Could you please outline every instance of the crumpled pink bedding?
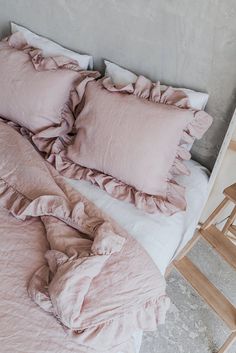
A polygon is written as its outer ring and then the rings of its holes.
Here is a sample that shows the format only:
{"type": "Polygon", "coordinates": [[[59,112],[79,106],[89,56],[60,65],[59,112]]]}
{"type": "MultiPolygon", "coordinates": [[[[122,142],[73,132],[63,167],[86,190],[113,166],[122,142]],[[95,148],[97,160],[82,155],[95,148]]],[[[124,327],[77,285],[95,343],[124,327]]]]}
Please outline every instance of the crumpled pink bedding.
{"type": "MultiPolygon", "coordinates": [[[[158,323],[162,323],[170,302],[165,293],[165,282],[159,271],[143,248],[111,219],[101,212],[98,208],[69,186],[51,165],[45,162],[29,142],[10,126],[0,122],[0,209],[6,219],[1,237],[5,237],[5,233],[20,237],[26,234],[30,241],[34,238],[45,254],[45,263],[40,254],[40,261],[31,262],[32,277],[24,278],[30,298],[45,311],[39,311],[39,317],[44,317],[41,312],[46,312],[45,317],[46,322],[49,314],[54,316],[76,344],[86,348],[85,352],[116,352],[121,351],[132,353],[132,348],[129,344],[130,337],[137,329],[148,330],[155,330],[158,323]],[[18,222],[20,226],[15,228],[10,225],[18,222]],[[10,216],[9,230],[7,223],[10,216]]],[[[0,286],[4,294],[14,292],[14,288],[5,288],[3,281],[0,286]]],[[[25,318],[26,325],[31,319],[31,311],[35,312],[35,307],[31,307],[25,318]]],[[[26,258],[30,257],[31,249],[26,243],[25,254],[26,258]]]]}
{"type": "Polygon", "coordinates": [[[46,263],[44,256],[49,247],[45,237],[46,236],[43,224],[39,218],[31,218],[24,221],[19,220],[14,217],[6,210],[0,207],[0,297],[0,352],[5,353],[92,353],[95,351],[81,346],[62,330],[58,321],[52,316],[39,309],[29,297],[27,291],[27,285],[33,273],[40,267],[46,263]]]}

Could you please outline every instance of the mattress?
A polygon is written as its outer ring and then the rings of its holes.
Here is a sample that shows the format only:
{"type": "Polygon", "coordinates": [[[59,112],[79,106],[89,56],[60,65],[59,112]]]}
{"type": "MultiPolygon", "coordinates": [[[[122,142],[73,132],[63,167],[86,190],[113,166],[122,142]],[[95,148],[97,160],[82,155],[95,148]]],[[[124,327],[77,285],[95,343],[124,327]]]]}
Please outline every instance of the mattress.
{"type": "Polygon", "coordinates": [[[208,170],[195,161],[192,160],[185,162],[191,173],[190,176],[178,176],[177,181],[186,187],[187,210],[183,212],[179,212],[171,216],[157,215],[148,214],[136,208],[131,204],[113,198],[104,191],[86,181],[82,181],[67,179],[68,183],[80,192],[110,216],[141,244],[146,250],[160,270],[163,276],[167,267],[171,261],[192,237],[196,228],[204,204],[208,193],[208,186],[209,174],[208,170]]]}

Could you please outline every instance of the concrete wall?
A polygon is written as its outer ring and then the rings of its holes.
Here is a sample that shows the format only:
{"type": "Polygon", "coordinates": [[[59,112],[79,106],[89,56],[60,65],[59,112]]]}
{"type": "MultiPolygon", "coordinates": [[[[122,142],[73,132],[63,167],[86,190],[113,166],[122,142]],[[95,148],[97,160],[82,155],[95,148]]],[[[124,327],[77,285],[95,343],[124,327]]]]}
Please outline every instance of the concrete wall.
{"type": "Polygon", "coordinates": [[[75,50],[93,54],[95,59],[95,68],[103,69],[102,58],[110,59],[134,71],[148,76],[154,80],[159,79],[168,84],[183,86],[209,92],[211,96],[207,109],[215,118],[213,126],[202,141],[194,145],[194,156],[205,165],[212,167],[235,106],[236,98],[236,0],[231,0],[0,0],[0,36],[7,35],[9,31],[9,21],[11,20],[23,25],[40,34],[47,36],[63,45],[75,50]]]}

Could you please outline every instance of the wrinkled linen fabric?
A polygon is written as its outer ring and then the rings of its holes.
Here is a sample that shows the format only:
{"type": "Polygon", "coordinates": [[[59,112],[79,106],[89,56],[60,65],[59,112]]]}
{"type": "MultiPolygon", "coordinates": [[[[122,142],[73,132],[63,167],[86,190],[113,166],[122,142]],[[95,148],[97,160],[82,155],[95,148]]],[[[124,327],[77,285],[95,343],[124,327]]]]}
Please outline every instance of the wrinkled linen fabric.
{"type": "Polygon", "coordinates": [[[164,322],[165,314],[170,302],[165,293],[165,282],[158,269],[143,248],[111,219],[101,212],[95,205],[69,186],[53,167],[42,158],[29,142],[10,126],[0,121],[0,207],[8,211],[16,218],[24,222],[33,217],[40,219],[44,226],[50,249],[46,251],[45,257],[48,262],[37,269],[28,284],[28,292],[32,299],[45,311],[53,314],[78,344],[100,352],[117,352],[129,345],[127,352],[132,352],[130,337],[136,330],[155,330],[158,323],[164,322]]]}
{"type": "MultiPolygon", "coordinates": [[[[134,73],[114,63],[104,60],[105,68],[105,75],[106,77],[110,77],[115,85],[124,86],[126,86],[131,83],[131,84],[136,82],[138,78],[138,76],[134,73]]],[[[193,90],[186,88],[180,88],[172,87],[177,91],[179,90],[185,92],[188,97],[190,104],[193,109],[201,110],[205,110],[205,108],[209,98],[209,94],[193,90]]],[[[161,85],[161,90],[165,91],[168,87],[164,85],[161,85]]]]}
{"type": "Polygon", "coordinates": [[[191,155],[186,147],[186,143],[191,143],[202,136],[212,123],[212,118],[206,113],[202,111],[195,111],[190,108],[187,96],[184,92],[169,87],[162,91],[159,82],[155,84],[141,75],[135,83],[124,87],[115,87],[109,77],[98,81],[84,82],[80,90],[80,97],[84,96],[82,109],[76,120],[75,126],[77,131],[75,139],[70,140],[66,149],[58,145],[49,158],[59,172],[70,178],[87,180],[103,189],[113,197],[133,203],[137,208],[142,209],[149,213],[162,213],[168,216],[186,209],[185,188],[176,182],[176,175],[190,174],[183,161],[190,159],[191,155]]]}
{"type": "Polygon", "coordinates": [[[72,131],[75,118],[74,116],[79,98],[75,89],[77,85],[85,79],[94,79],[100,75],[98,72],[82,70],[76,61],[62,56],[52,57],[44,57],[41,50],[35,48],[29,47],[21,32],[16,32],[6,39],[0,42],[0,73],[1,81],[0,114],[2,117],[28,129],[34,135],[33,139],[38,148],[49,153],[55,140],[58,137],[63,140],[72,131]]]}
{"type": "MultiPolygon", "coordinates": [[[[43,353],[47,352],[54,353],[96,353],[97,351],[81,345],[61,327],[60,323],[53,315],[49,315],[39,308],[30,298],[28,294],[26,285],[35,271],[46,263],[45,254],[49,247],[46,237],[46,233],[45,228],[40,218],[32,217],[24,221],[15,218],[6,210],[0,207],[0,308],[1,318],[0,322],[1,352],[6,353],[43,353]]],[[[139,353],[140,332],[136,332],[127,343],[121,345],[121,349],[111,349],[115,353],[128,353],[132,352],[135,345],[135,353],[139,353]]]]}

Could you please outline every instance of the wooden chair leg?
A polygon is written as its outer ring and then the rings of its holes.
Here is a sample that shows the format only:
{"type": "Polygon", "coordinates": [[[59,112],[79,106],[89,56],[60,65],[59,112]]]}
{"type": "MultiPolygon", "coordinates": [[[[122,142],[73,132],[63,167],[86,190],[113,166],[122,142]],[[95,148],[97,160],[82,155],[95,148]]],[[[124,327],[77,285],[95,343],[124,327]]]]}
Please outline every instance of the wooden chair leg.
{"type": "Polygon", "coordinates": [[[202,225],[201,228],[204,229],[208,228],[216,219],[219,214],[228,204],[230,200],[226,197],[224,199],[212,213],[208,218],[202,225]]]}
{"type": "Polygon", "coordinates": [[[174,259],[168,266],[165,272],[165,278],[167,279],[170,274],[175,267],[175,264],[180,260],[186,255],[189,253],[189,252],[198,241],[201,237],[201,235],[197,229],[193,237],[184,247],[174,259]]]}
{"type": "Polygon", "coordinates": [[[225,236],[227,232],[228,232],[229,228],[233,223],[236,218],[236,206],[235,206],[229,217],[222,230],[222,232],[225,236]]]}
{"type": "Polygon", "coordinates": [[[231,334],[223,345],[220,349],[218,353],[226,353],[228,350],[236,340],[236,332],[235,332],[231,333],[231,334]]]}
{"type": "Polygon", "coordinates": [[[164,276],[166,280],[168,278],[174,268],[173,262],[171,262],[166,269],[164,276]]]}
{"type": "Polygon", "coordinates": [[[236,225],[231,225],[229,229],[229,230],[234,236],[236,239],[236,225]]]}

